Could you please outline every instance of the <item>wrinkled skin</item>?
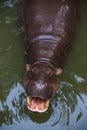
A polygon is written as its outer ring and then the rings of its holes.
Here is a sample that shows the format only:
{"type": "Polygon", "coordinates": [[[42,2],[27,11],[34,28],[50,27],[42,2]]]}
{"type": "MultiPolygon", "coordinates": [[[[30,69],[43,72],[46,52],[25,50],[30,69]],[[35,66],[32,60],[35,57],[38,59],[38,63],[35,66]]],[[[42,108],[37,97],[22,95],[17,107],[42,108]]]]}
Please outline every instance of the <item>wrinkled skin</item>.
{"type": "Polygon", "coordinates": [[[27,93],[28,97],[28,108],[32,111],[41,112],[45,112],[48,108],[49,104],[48,102],[56,92],[58,90],[59,86],[59,77],[61,74],[64,61],[66,57],[68,51],[71,45],[71,43],[74,33],[75,29],[76,17],[76,7],[75,0],[24,0],[24,6],[23,15],[25,30],[26,42],[25,47],[26,45],[26,51],[27,53],[26,58],[27,64],[26,62],[27,73],[23,81],[24,87],[27,93]]]}

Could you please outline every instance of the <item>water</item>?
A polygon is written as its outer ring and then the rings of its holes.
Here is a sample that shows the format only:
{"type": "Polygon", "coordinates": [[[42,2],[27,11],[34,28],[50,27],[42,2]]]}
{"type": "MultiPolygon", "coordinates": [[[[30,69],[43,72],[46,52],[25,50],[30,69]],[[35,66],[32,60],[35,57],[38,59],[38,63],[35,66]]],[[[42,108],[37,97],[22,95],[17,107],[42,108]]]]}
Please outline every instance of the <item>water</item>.
{"type": "Polygon", "coordinates": [[[87,75],[87,57],[86,59],[87,50],[87,1],[85,0],[84,1],[80,0],[79,5],[79,16],[77,34],[75,40],[73,41],[73,45],[72,50],[65,64],[65,65],[62,76],[61,75],[60,89],[56,96],[52,99],[51,104],[49,109],[46,113],[42,114],[33,113],[28,111],[26,107],[26,94],[23,88],[22,84],[22,80],[24,76],[25,72],[25,68],[24,47],[24,37],[23,28],[21,20],[21,9],[22,7],[18,0],[0,0],[0,130],[20,130],[18,129],[25,130],[45,130],[43,129],[52,130],[87,130],[87,75]]]}

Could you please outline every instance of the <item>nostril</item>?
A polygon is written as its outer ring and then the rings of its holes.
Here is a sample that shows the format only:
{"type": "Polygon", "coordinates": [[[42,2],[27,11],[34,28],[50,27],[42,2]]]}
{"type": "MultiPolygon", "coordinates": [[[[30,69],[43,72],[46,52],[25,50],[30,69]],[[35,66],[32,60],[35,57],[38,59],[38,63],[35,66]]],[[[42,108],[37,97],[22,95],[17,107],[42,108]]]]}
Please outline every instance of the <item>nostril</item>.
{"type": "Polygon", "coordinates": [[[36,81],[34,81],[34,84],[36,84],[36,81]]]}
{"type": "Polygon", "coordinates": [[[47,83],[45,85],[47,88],[47,83]]]}
{"type": "Polygon", "coordinates": [[[41,90],[45,88],[45,85],[41,82],[36,82],[35,86],[36,86],[37,89],[41,90]]]}

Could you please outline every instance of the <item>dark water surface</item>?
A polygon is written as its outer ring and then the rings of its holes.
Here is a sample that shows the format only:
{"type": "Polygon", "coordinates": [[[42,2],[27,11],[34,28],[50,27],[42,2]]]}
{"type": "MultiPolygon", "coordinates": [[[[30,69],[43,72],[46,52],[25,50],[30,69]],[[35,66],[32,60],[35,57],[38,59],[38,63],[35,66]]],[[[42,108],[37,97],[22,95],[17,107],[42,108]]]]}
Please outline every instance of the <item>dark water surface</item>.
{"type": "Polygon", "coordinates": [[[22,86],[22,80],[25,73],[25,68],[24,49],[23,42],[24,44],[23,27],[21,23],[21,5],[18,0],[0,0],[0,130],[20,130],[18,129],[25,130],[79,130],[87,130],[87,0],[81,1],[83,0],[80,0],[79,5],[79,26],[78,33],[73,43],[72,51],[71,52],[65,65],[63,73],[61,77],[60,88],[60,89],[52,101],[49,109],[46,113],[42,114],[33,113],[28,111],[26,107],[26,94],[22,86]]]}

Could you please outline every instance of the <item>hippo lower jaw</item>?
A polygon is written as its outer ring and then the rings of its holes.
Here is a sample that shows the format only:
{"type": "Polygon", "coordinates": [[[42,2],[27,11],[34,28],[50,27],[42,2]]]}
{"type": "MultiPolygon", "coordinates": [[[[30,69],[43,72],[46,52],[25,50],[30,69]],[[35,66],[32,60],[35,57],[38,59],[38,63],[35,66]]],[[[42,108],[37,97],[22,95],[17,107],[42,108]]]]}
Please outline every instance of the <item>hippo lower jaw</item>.
{"type": "Polygon", "coordinates": [[[49,100],[48,99],[46,100],[40,98],[34,97],[29,97],[28,95],[27,100],[27,107],[30,111],[35,112],[42,113],[47,111],[49,106],[49,100]]]}

